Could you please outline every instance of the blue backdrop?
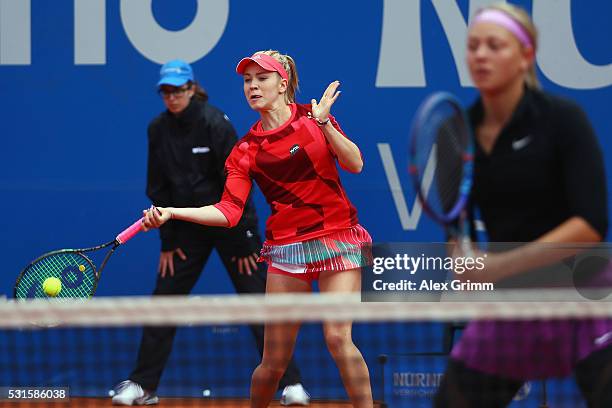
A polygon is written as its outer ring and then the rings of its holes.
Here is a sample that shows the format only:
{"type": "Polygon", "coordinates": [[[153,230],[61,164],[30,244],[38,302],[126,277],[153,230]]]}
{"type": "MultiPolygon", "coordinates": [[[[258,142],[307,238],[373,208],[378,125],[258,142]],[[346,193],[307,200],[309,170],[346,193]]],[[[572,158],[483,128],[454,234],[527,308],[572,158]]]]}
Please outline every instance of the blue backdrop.
{"type": "MultiPolygon", "coordinates": [[[[225,111],[241,135],[257,117],[243,99],[241,78],[233,72],[236,62],[259,49],[278,49],[295,57],[301,81],[298,99],[303,102],[319,97],[329,82],[340,79],[342,95],[332,110],[349,136],[361,147],[366,162],[360,175],[342,174],[343,181],[360,215],[360,220],[376,241],[438,241],[442,232],[421,214],[405,175],[408,130],[413,113],[423,97],[435,90],[450,90],[467,104],[475,97],[463,63],[466,18],[477,8],[492,1],[399,0],[303,2],[269,1],[265,4],[224,0],[0,0],[0,132],[3,142],[0,176],[3,263],[0,293],[11,297],[14,280],[21,269],[38,254],[58,248],[91,246],[106,241],[132,222],[149,203],[144,193],[147,147],[146,124],[164,108],[155,88],[160,63],[171,58],[184,58],[193,64],[197,78],[210,94],[210,102],[225,111]]],[[[588,112],[610,164],[612,123],[609,119],[609,104],[612,99],[611,3],[607,1],[536,0],[512,2],[530,9],[541,31],[542,50],[537,57],[544,89],[576,99],[588,112]]],[[[98,295],[145,295],[152,291],[159,253],[159,240],[156,232],[138,236],[111,259],[98,288],[98,295]]],[[[195,290],[200,293],[232,292],[230,282],[215,256],[195,290]]],[[[255,199],[262,221],[269,212],[259,192],[255,199]]]]}
{"type": "MultiPolygon", "coordinates": [[[[301,79],[299,99],[304,102],[319,96],[330,81],[340,79],[342,94],[333,111],[350,137],[362,148],[366,167],[360,175],[342,174],[344,185],[375,241],[437,241],[441,232],[420,212],[405,172],[407,136],[411,118],[422,97],[437,89],[455,92],[467,105],[476,93],[467,81],[462,57],[466,15],[488,1],[370,1],[357,4],[347,1],[302,4],[273,1],[258,9],[233,1],[160,0],[30,1],[0,0],[0,130],[3,140],[0,180],[2,227],[1,246],[5,252],[1,293],[12,294],[13,277],[37,254],[60,247],[82,247],[108,240],[138,216],[149,203],[144,193],[146,162],[146,125],[164,107],[155,90],[160,60],[177,57],[188,58],[214,103],[228,114],[240,135],[257,118],[244,101],[240,77],[234,73],[236,61],[258,49],[278,49],[295,57],[301,79]]],[[[516,1],[533,12],[548,52],[538,54],[544,88],[580,101],[594,124],[607,157],[611,155],[609,105],[612,95],[612,55],[606,39],[612,38],[612,29],[604,17],[612,14],[612,4],[606,2],[536,1],[516,1]]],[[[151,290],[158,257],[158,238],[156,232],[138,236],[115,255],[99,286],[99,295],[147,294],[151,290]]],[[[199,291],[220,292],[231,289],[215,259],[199,291]]],[[[255,199],[262,221],[270,211],[259,192],[255,199]]]]}

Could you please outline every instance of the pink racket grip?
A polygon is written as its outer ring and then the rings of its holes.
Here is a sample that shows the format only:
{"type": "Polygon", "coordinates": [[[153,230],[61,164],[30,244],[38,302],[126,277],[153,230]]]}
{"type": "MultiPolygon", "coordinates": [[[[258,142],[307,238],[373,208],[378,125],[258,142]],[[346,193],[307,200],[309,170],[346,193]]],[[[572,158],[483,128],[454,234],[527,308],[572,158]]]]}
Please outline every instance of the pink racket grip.
{"type": "Polygon", "coordinates": [[[142,224],[143,218],[141,218],[123,231],[114,239],[120,244],[124,244],[142,230],[142,224]]]}

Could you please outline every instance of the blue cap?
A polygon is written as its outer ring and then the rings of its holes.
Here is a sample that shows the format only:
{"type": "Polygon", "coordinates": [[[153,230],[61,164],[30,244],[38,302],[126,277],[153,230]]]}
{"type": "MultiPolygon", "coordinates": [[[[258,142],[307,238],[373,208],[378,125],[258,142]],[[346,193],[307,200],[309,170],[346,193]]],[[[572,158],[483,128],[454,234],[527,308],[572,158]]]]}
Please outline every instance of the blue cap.
{"type": "Polygon", "coordinates": [[[163,85],[167,85],[179,87],[183,85],[189,81],[193,81],[194,79],[193,71],[190,65],[184,61],[180,60],[172,60],[163,65],[160,70],[160,79],[157,85],[159,86],[163,85]]]}

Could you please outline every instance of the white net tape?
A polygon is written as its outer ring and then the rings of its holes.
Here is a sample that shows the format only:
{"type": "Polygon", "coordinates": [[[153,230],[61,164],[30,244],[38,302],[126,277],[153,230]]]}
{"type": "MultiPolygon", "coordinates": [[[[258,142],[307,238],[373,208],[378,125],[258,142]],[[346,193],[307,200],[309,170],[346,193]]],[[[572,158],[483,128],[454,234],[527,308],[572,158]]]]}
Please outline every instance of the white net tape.
{"type": "MultiPolygon", "coordinates": [[[[360,294],[296,294],[203,296],[139,297],[100,297],[87,300],[71,299],[54,300],[38,299],[25,301],[8,300],[0,301],[0,327],[9,328],[47,326],[129,326],[152,325],[194,325],[297,321],[311,322],[322,321],[344,321],[348,320],[365,322],[406,321],[444,321],[486,319],[543,319],[612,317],[612,295],[596,301],[589,300],[575,290],[539,290],[531,292],[521,291],[496,291],[494,299],[490,294],[479,295],[472,293],[468,295],[450,294],[431,302],[433,296],[415,294],[412,302],[362,302],[360,294]],[[537,299],[537,301],[521,301],[525,299],[537,299]]],[[[599,299],[596,292],[589,299],[599,299]]]]}

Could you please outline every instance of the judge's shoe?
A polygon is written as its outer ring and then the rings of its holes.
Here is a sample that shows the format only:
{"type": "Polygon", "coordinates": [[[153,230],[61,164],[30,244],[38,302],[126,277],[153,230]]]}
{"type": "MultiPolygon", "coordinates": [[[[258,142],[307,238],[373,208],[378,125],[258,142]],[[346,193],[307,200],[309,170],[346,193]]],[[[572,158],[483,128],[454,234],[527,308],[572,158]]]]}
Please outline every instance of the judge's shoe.
{"type": "Polygon", "coordinates": [[[112,405],[125,405],[129,406],[136,405],[153,405],[158,404],[159,400],[156,395],[143,389],[141,385],[130,380],[125,380],[115,387],[115,393],[112,399],[112,405]]]}
{"type": "Polygon", "coordinates": [[[284,406],[296,405],[305,406],[309,405],[310,396],[299,382],[298,384],[289,385],[285,387],[281,395],[280,404],[284,406]]]}

